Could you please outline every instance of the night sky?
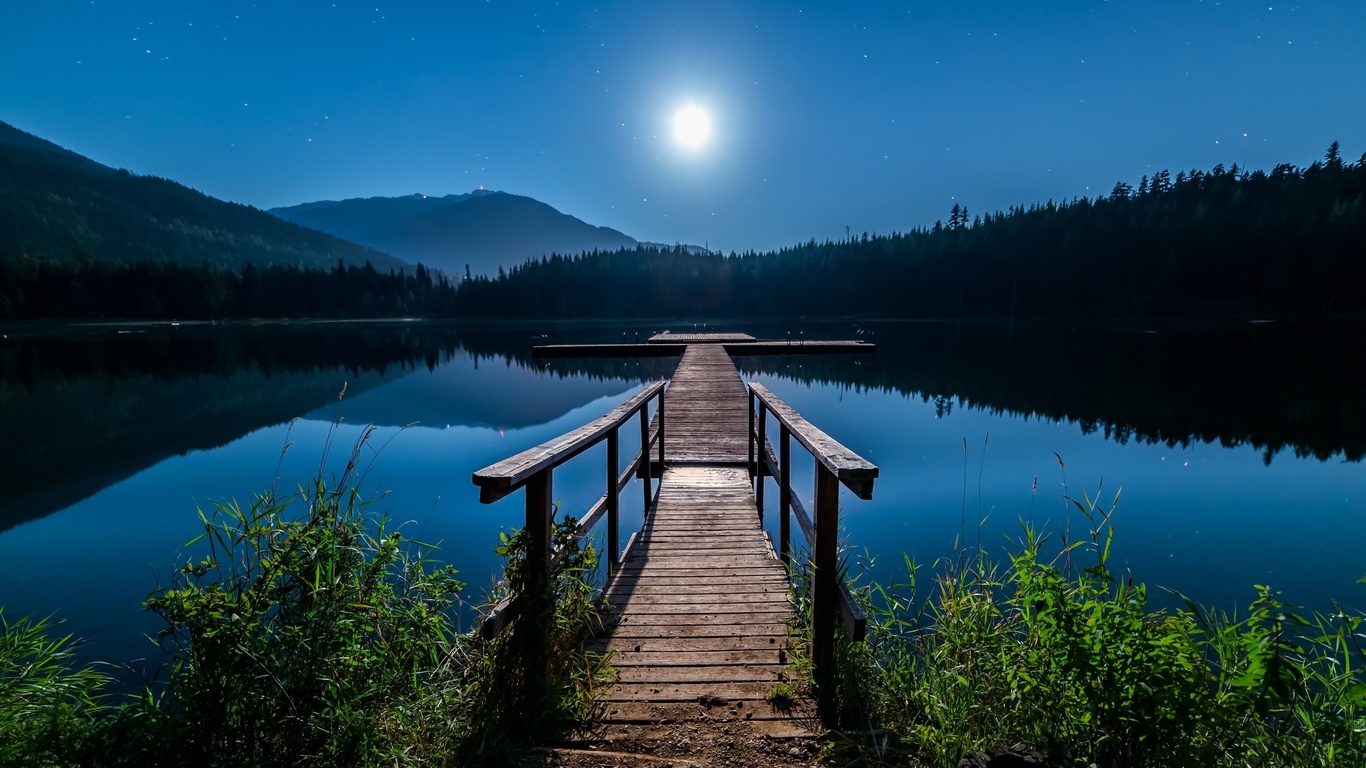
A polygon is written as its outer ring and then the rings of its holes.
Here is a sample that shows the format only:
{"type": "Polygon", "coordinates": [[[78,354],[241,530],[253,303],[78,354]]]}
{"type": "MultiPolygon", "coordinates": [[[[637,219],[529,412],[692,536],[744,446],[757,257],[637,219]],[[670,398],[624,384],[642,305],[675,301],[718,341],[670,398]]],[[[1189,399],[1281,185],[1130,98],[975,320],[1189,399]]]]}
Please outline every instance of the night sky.
{"type": "Polygon", "coordinates": [[[975,214],[1023,203],[1101,194],[1154,170],[1311,163],[1337,138],[1350,162],[1366,149],[1366,2],[1100,2],[713,3],[709,2],[257,2],[0,0],[0,119],[110,165],[176,180],[217,197],[265,208],[320,199],[465,192],[479,186],[532,196],[594,224],[611,226],[642,240],[704,244],[719,250],[768,249],[803,241],[932,225],[960,201],[975,214]],[[712,136],[695,149],[674,137],[673,115],[692,104],[710,114],[712,136]]]}

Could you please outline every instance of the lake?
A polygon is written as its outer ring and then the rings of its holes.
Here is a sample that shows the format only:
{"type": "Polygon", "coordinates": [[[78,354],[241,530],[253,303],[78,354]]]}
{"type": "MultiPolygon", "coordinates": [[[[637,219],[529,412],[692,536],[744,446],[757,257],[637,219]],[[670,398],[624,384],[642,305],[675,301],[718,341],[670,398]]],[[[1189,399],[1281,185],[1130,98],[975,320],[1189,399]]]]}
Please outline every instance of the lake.
{"type": "MultiPolygon", "coordinates": [[[[953,556],[956,541],[1002,554],[1026,523],[1061,537],[1086,537],[1086,523],[1065,499],[1121,494],[1114,513],[1115,565],[1151,585],[1176,589],[1203,604],[1231,610],[1252,601],[1255,584],[1270,584],[1287,600],[1322,610],[1366,605],[1366,477],[1366,384],[1353,361],[1366,341],[1360,325],[1293,327],[1272,323],[1226,323],[1209,327],[1080,328],[978,323],[791,322],[724,326],[766,338],[863,338],[879,345],[874,355],[737,357],[744,378],[761,382],[822,429],[881,468],[872,501],[843,496],[841,518],[852,562],[868,560],[878,580],[901,579],[905,552],[928,570],[936,559],[953,556]]],[[[195,509],[297,484],[340,468],[367,424],[378,428],[363,450],[374,460],[362,486],[409,538],[440,545],[437,557],[458,567],[467,586],[467,623],[498,575],[497,534],[521,524],[520,495],[490,506],[479,506],[471,472],[592,420],[672,368],[673,359],[532,360],[532,344],[628,341],[662,330],[692,331],[692,323],[482,328],[398,323],[8,329],[0,346],[0,439],[7,448],[0,474],[0,602],[6,618],[54,614],[83,644],[80,658],[116,662],[128,683],[153,673],[164,658],[148,637],[161,627],[140,603],[194,553],[184,546],[201,531],[195,509]]],[[[561,510],[578,516],[602,493],[603,451],[594,449],[555,472],[555,492],[561,510]]],[[[623,495],[623,538],[641,524],[640,490],[634,483],[623,495]]],[[[811,460],[794,447],[798,493],[811,499],[811,460]]],[[[1176,606],[1176,597],[1152,588],[1153,605],[1176,606]]],[[[765,526],[777,533],[772,488],[765,526]]],[[[637,452],[626,430],[621,455],[637,452]]]]}

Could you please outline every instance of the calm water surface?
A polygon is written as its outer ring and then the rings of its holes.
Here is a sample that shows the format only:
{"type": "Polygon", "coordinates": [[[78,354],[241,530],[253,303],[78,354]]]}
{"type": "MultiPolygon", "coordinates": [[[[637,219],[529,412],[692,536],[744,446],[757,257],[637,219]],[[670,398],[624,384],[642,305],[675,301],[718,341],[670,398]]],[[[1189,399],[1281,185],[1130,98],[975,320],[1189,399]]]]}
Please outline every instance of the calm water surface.
{"type": "MultiPolygon", "coordinates": [[[[750,328],[757,336],[874,339],[880,350],[872,356],[738,358],[746,379],[761,381],[813,422],[881,468],[872,502],[842,497],[842,520],[850,548],[868,556],[879,579],[901,578],[903,551],[925,565],[953,553],[956,539],[1001,552],[1027,523],[1061,536],[1084,537],[1087,525],[1064,498],[1101,494],[1108,506],[1118,490],[1115,563],[1149,584],[1174,588],[1203,603],[1232,609],[1251,600],[1254,584],[1271,584],[1289,600],[1328,610],[1334,601],[1366,609],[1366,493],[1366,387],[1343,358],[1364,339],[1358,329],[1298,330],[1253,326],[1200,330],[1134,329],[1101,333],[982,325],[809,323],[750,328]]],[[[497,576],[496,534],[519,524],[520,497],[481,507],[471,472],[592,420],[671,367],[669,359],[533,361],[528,353],[538,331],[397,325],[286,328],[160,328],[145,332],[9,333],[0,350],[0,437],[7,453],[0,478],[0,603],[7,617],[54,614],[85,643],[83,657],[129,664],[128,680],[151,673],[164,659],[147,636],[161,627],[139,604],[192,554],[183,545],[199,533],[195,508],[234,498],[243,503],[273,483],[288,489],[320,471],[337,472],[367,423],[378,428],[365,450],[376,455],[364,485],[409,538],[440,544],[439,558],[458,566],[476,605],[497,576]]],[[[603,451],[591,451],[555,473],[560,508],[577,515],[602,493],[603,451]]],[[[618,341],[661,328],[555,327],[548,341],[618,341]]],[[[627,531],[640,525],[640,491],[634,484],[623,496],[627,531]]],[[[795,450],[799,494],[810,499],[810,460],[795,450]]],[[[1154,602],[1174,604],[1165,592],[1154,590],[1154,602]]],[[[637,451],[626,432],[622,457],[637,451]]],[[[765,524],[777,534],[771,507],[765,524]]]]}

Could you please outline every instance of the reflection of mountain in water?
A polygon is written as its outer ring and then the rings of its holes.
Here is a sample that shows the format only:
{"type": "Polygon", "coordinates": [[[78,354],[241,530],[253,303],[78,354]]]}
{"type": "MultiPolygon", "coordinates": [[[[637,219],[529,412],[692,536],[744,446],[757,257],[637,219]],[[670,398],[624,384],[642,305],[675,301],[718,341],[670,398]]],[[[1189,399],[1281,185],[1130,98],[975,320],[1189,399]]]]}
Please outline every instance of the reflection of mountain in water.
{"type": "Polygon", "coordinates": [[[536,397],[528,397],[525,390],[528,373],[521,361],[514,363],[512,357],[479,359],[461,351],[447,364],[432,371],[414,374],[347,399],[338,406],[328,405],[308,414],[307,418],[331,420],[339,413],[349,423],[399,426],[415,422],[424,426],[439,427],[449,425],[479,426],[497,428],[519,428],[548,422],[594,399],[622,393],[630,387],[616,378],[584,375],[566,378],[547,388],[539,388],[536,397]]]}
{"type": "Polygon", "coordinates": [[[442,325],[370,324],[279,327],[186,327],[131,331],[101,330],[54,335],[11,333],[0,345],[0,442],[10,447],[0,468],[0,530],[55,512],[175,455],[222,446],[251,432],[307,413],[329,420],[338,412],[353,422],[520,426],[550,420],[601,395],[619,392],[621,384],[598,375],[573,379],[551,388],[553,396],[534,401],[520,396],[518,381],[530,376],[528,332],[507,331],[467,334],[442,325]],[[517,356],[488,357],[503,348],[517,351],[517,356]],[[348,390],[339,410],[336,401],[344,383],[348,390]]]}
{"type": "Polygon", "coordinates": [[[0,530],[60,510],[172,456],[223,445],[261,427],[281,423],[322,402],[335,399],[344,382],[352,390],[370,388],[384,381],[381,374],[371,371],[355,376],[341,369],[308,373],[276,372],[268,376],[254,367],[220,376],[166,379],[151,375],[112,379],[93,378],[70,382],[66,386],[15,396],[7,392],[0,414],[0,431],[6,444],[26,446],[6,457],[0,482],[0,530]]]}

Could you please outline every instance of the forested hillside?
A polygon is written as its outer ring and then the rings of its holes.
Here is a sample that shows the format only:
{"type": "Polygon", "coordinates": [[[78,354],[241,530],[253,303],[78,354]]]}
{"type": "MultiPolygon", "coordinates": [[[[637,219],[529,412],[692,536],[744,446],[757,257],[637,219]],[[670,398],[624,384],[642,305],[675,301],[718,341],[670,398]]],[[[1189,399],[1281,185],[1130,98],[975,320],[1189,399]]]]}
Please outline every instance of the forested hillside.
{"type": "Polygon", "coordinates": [[[412,268],[408,264],[378,251],[285,221],[251,207],[218,200],[172,181],[113,169],[0,122],[0,261],[12,270],[23,264],[53,263],[76,266],[94,264],[131,265],[147,261],[198,267],[202,264],[238,269],[248,264],[324,268],[340,263],[360,266],[368,261],[381,270],[412,268]]]}
{"type": "Polygon", "coordinates": [[[850,315],[897,317],[954,317],[1183,316],[1217,314],[1321,315],[1366,312],[1366,157],[1350,165],[1342,161],[1336,141],[1323,160],[1303,169],[1283,164],[1268,172],[1216,167],[1209,171],[1160,172],[1134,186],[1119,182],[1108,197],[1039,204],[978,216],[955,204],[947,222],[905,233],[863,235],[836,242],[811,242],[769,254],[693,255],[677,249],[648,259],[626,251],[534,260],[494,279],[477,279],[461,284],[460,311],[480,315],[570,317],[699,315],[703,316],[850,315]]]}

